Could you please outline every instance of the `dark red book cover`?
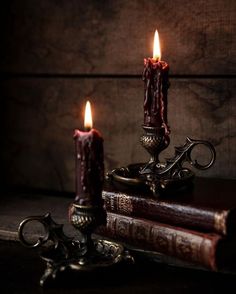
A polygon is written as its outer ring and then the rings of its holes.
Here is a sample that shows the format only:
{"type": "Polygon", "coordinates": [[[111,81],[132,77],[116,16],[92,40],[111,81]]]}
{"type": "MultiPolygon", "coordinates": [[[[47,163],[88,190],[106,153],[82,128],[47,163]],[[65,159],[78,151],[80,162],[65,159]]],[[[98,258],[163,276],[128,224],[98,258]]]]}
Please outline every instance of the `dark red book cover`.
{"type": "Polygon", "coordinates": [[[218,179],[196,178],[194,185],[194,189],[186,191],[168,193],[168,195],[162,195],[156,200],[151,193],[146,191],[140,191],[118,187],[111,183],[106,183],[103,192],[103,197],[106,210],[112,212],[134,217],[139,217],[164,223],[192,229],[207,232],[214,232],[219,234],[226,235],[236,232],[236,199],[235,194],[236,186],[236,182],[232,180],[218,179]]]}
{"type": "Polygon", "coordinates": [[[236,260],[236,253],[235,249],[236,243],[236,238],[232,239],[226,237],[215,233],[203,233],[175,226],[168,225],[148,220],[121,215],[108,212],[107,215],[107,222],[106,226],[102,226],[97,229],[96,233],[100,235],[126,244],[141,249],[156,252],[182,260],[210,270],[216,271],[229,268],[236,260]]]}

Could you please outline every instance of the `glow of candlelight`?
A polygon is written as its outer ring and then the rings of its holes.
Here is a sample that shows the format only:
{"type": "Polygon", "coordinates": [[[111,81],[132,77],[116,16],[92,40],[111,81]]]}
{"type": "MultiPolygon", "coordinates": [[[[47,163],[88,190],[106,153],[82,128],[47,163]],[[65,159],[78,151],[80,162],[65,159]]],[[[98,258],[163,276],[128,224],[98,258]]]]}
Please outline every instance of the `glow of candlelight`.
{"type": "Polygon", "coordinates": [[[158,60],[160,61],[161,59],[161,53],[160,44],[158,31],[156,29],[154,37],[153,52],[153,59],[158,60]]]}
{"type": "Polygon", "coordinates": [[[85,109],[84,124],[84,128],[87,129],[92,129],[93,125],[92,115],[91,106],[90,102],[88,101],[87,100],[85,109]]]}

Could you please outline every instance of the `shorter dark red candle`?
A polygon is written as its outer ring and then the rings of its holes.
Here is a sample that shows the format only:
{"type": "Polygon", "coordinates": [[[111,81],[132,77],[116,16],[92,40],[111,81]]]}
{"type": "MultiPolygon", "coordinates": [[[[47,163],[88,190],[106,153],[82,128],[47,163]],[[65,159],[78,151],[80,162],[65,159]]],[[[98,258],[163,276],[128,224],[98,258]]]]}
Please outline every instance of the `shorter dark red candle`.
{"type": "Polygon", "coordinates": [[[92,128],[92,118],[91,113],[90,104],[88,101],[86,105],[85,118],[85,131],[83,131],[76,129],[74,135],[76,154],[76,196],[75,200],[78,205],[85,206],[102,206],[102,192],[104,177],[104,167],[103,144],[103,139],[101,135],[97,130],[92,128]],[[86,121],[86,115],[87,119],[91,118],[90,121],[86,121]]]}

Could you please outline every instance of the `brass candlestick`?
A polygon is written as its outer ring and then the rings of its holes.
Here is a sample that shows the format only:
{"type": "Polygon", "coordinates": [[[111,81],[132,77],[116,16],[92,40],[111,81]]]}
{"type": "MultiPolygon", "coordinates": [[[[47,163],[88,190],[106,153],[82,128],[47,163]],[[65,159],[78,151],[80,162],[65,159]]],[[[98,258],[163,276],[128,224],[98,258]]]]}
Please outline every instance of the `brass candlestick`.
{"type": "Polygon", "coordinates": [[[91,236],[97,227],[101,225],[106,225],[106,213],[103,207],[102,191],[104,176],[103,147],[103,139],[101,135],[97,130],[92,128],[92,117],[90,103],[87,101],[85,113],[85,125],[86,131],[75,130],[74,136],[76,151],[76,196],[74,201],[69,208],[69,221],[79,233],[79,238],[69,238],[63,232],[63,226],[54,222],[49,213],[43,216],[38,216],[28,217],[20,223],[18,232],[20,241],[26,246],[32,248],[40,247],[48,245],[41,253],[41,257],[47,264],[46,269],[40,281],[40,285],[44,285],[45,281],[50,277],[55,278],[59,271],[63,271],[68,268],[75,270],[86,271],[101,267],[113,265],[123,260],[127,260],[132,261],[132,258],[122,245],[112,242],[106,240],[94,239],[91,236]],[[39,221],[44,227],[45,231],[45,235],[33,243],[29,243],[26,239],[24,233],[25,225],[33,221],[39,221]]]}
{"type": "Polygon", "coordinates": [[[195,140],[187,137],[184,145],[176,147],[174,156],[166,160],[166,162],[160,162],[159,157],[161,152],[168,147],[170,140],[169,135],[165,130],[165,128],[159,128],[146,126],[142,126],[145,132],[141,137],[141,145],[147,150],[150,155],[150,160],[146,163],[131,164],[125,167],[115,169],[107,174],[108,179],[117,181],[126,185],[138,187],[139,186],[146,186],[150,188],[156,198],[163,191],[175,190],[177,189],[187,187],[192,181],[194,177],[194,173],[183,164],[187,163],[199,170],[205,170],[211,167],[215,161],[216,155],[215,149],[210,142],[202,140],[195,140]],[[204,165],[199,164],[198,160],[193,160],[191,156],[192,150],[198,145],[203,145],[210,151],[211,157],[208,163],[204,165]]]}
{"type": "Polygon", "coordinates": [[[144,134],[140,137],[141,145],[147,150],[150,155],[150,160],[146,163],[129,165],[125,167],[115,169],[107,175],[108,179],[112,179],[130,186],[146,186],[150,188],[155,196],[159,196],[160,192],[180,188],[187,187],[191,182],[194,177],[194,173],[188,168],[183,165],[186,162],[198,169],[205,170],[212,166],[215,160],[216,155],[214,147],[209,142],[202,140],[194,140],[187,137],[185,144],[175,148],[175,153],[173,157],[164,162],[160,162],[159,156],[162,151],[167,148],[170,142],[169,135],[169,129],[167,116],[168,96],[168,89],[170,85],[169,80],[169,67],[168,63],[160,59],[160,51],[158,33],[156,30],[154,40],[153,58],[144,58],[144,69],[142,78],[144,82],[144,126],[143,124],[144,134]],[[211,156],[209,163],[202,165],[197,162],[192,160],[191,156],[192,150],[198,145],[204,145],[210,150],[211,156]]]}
{"type": "Polygon", "coordinates": [[[70,269],[80,271],[87,271],[94,270],[97,268],[111,266],[116,264],[124,260],[128,262],[133,262],[133,258],[123,246],[117,243],[102,239],[92,239],[91,235],[98,225],[106,223],[106,214],[102,207],[94,207],[80,206],[74,203],[73,202],[69,208],[69,219],[71,224],[77,229],[81,237],[77,238],[70,238],[65,235],[63,231],[63,225],[55,223],[49,212],[43,216],[36,216],[28,217],[21,222],[18,229],[19,239],[23,245],[29,248],[36,248],[41,247],[42,250],[40,256],[46,263],[46,269],[40,280],[40,284],[42,287],[49,278],[56,278],[57,274],[67,269],[70,269]],[[45,236],[41,237],[34,243],[30,243],[25,237],[24,233],[26,223],[37,221],[43,225],[45,232],[45,236]]]}

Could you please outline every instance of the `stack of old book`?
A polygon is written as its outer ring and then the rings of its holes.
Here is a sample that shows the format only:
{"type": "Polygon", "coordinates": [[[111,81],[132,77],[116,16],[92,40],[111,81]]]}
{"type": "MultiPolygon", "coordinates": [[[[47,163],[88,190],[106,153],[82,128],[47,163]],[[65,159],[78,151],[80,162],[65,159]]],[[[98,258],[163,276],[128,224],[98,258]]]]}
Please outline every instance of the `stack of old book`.
{"type": "Polygon", "coordinates": [[[125,190],[113,184],[107,184],[104,189],[103,193],[103,197],[107,214],[107,225],[100,228],[98,234],[123,243],[129,248],[130,247],[143,250],[143,252],[151,252],[180,261],[186,262],[187,264],[216,271],[221,270],[231,270],[236,268],[236,199],[234,192],[236,187],[235,182],[228,180],[222,180],[206,179],[196,178],[194,187],[191,191],[179,192],[174,192],[158,199],[153,198],[151,193],[139,191],[134,191],[131,189],[125,190]]]}

